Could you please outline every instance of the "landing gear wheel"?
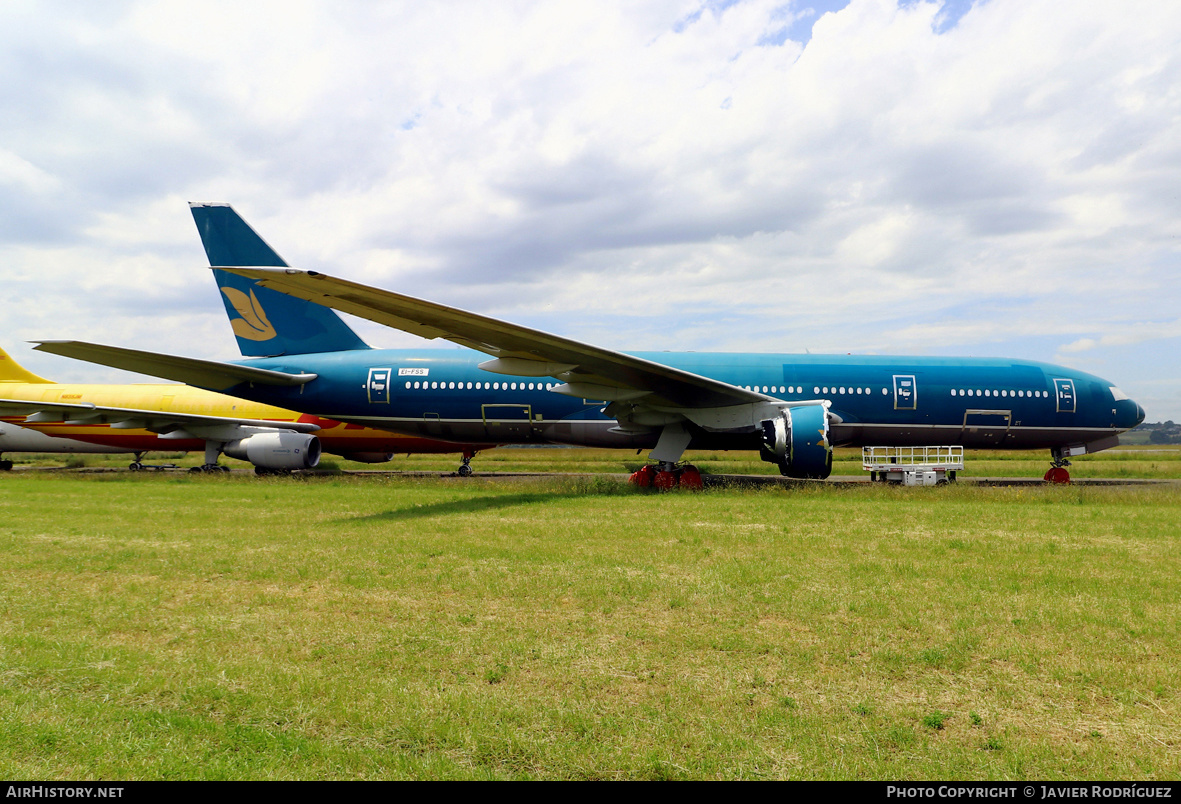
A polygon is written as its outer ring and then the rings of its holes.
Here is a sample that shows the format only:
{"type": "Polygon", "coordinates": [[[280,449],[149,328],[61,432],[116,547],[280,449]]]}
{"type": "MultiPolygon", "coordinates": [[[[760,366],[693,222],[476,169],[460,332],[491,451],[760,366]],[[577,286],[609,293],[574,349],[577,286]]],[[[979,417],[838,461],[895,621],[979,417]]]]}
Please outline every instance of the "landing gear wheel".
{"type": "Polygon", "coordinates": [[[13,461],[9,460],[0,460],[0,471],[11,471],[13,468],[13,461]]]}
{"type": "Polygon", "coordinates": [[[665,492],[679,487],[689,490],[703,490],[704,484],[700,471],[694,466],[689,464],[679,467],[672,463],[664,463],[658,466],[650,464],[642,467],[630,475],[628,482],[641,488],[655,488],[665,492]]]}
{"type": "Polygon", "coordinates": [[[653,485],[658,489],[664,491],[670,490],[674,488],[678,485],[678,479],[677,475],[673,470],[663,469],[656,473],[653,485]]]}
{"type": "Polygon", "coordinates": [[[476,454],[476,451],[464,451],[462,454],[462,462],[457,471],[458,476],[463,477],[470,477],[473,473],[470,463],[476,454]]]}
{"type": "Polygon", "coordinates": [[[655,467],[651,465],[646,465],[629,476],[629,483],[641,488],[648,488],[652,486],[655,478],[656,472],[655,467]]]}
{"type": "Polygon", "coordinates": [[[704,486],[701,474],[695,466],[691,465],[685,465],[681,471],[679,482],[680,487],[689,490],[701,490],[704,486]]]}
{"type": "Polygon", "coordinates": [[[1061,484],[1070,482],[1070,476],[1069,472],[1065,467],[1055,466],[1050,469],[1045,473],[1044,478],[1045,482],[1061,484]]]}
{"type": "Polygon", "coordinates": [[[143,464],[138,461],[133,461],[128,467],[130,471],[139,471],[144,468],[143,464]]]}
{"type": "Polygon", "coordinates": [[[191,467],[189,472],[216,472],[220,471],[225,472],[230,472],[229,468],[218,464],[206,464],[198,467],[191,467]]]}

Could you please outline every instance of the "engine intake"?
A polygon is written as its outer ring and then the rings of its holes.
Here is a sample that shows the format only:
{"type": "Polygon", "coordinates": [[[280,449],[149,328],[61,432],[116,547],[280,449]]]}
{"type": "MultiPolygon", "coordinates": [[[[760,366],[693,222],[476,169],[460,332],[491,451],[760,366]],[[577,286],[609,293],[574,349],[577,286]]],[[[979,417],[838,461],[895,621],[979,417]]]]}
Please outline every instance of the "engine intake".
{"type": "Polygon", "coordinates": [[[231,457],[248,461],[257,467],[275,470],[288,470],[313,468],[318,464],[321,453],[320,439],[313,435],[291,432],[276,432],[255,434],[242,439],[226,443],[222,451],[231,457]]]}
{"type": "Polygon", "coordinates": [[[815,404],[787,408],[774,418],[762,421],[762,444],[760,455],[763,460],[777,465],[783,476],[795,478],[825,479],[831,474],[832,460],[832,450],[829,434],[828,414],[824,405],[815,404]]]}

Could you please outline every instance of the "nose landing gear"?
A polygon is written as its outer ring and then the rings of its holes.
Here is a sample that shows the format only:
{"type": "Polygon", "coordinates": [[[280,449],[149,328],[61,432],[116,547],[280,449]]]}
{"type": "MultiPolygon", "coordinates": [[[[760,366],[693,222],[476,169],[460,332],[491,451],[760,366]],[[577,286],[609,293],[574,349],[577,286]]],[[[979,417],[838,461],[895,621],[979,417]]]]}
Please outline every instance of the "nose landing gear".
{"type": "Polygon", "coordinates": [[[1065,457],[1065,452],[1060,449],[1051,449],[1052,461],[1052,467],[1044,474],[1044,482],[1060,484],[1070,482],[1070,472],[1065,468],[1072,463],[1065,457]]]}
{"type": "Polygon", "coordinates": [[[462,454],[462,462],[457,470],[457,474],[461,477],[469,477],[473,474],[473,470],[470,464],[472,458],[476,455],[476,451],[472,450],[473,451],[464,451],[462,454]]]}

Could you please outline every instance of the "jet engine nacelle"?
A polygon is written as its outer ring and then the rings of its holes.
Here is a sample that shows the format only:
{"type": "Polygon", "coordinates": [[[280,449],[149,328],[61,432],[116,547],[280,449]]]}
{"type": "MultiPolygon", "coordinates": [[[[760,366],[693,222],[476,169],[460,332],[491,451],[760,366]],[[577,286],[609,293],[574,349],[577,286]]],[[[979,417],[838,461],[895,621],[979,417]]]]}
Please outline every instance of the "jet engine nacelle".
{"type": "Polygon", "coordinates": [[[231,457],[248,461],[257,467],[275,470],[288,470],[313,468],[318,464],[321,453],[319,439],[313,435],[291,432],[276,432],[255,434],[242,439],[226,443],[222,451],[231,457]]]}
{"type": "Polygon", "coordinates": [[[351,452],[349,453],[340,453],[341,457],[349,461],[372,464],[390,462],[393,458],[395,453],[383,452],[351,452]]]}
{"type": "Polygon", "coordinates": [[[762,445],[760,453],[763,460],[777,464],[783,477],[823,479],[831,475],[832,457],[827,410],[824,405],[816,404],[787,408],[774,418],[762,421],[762,445]]]}

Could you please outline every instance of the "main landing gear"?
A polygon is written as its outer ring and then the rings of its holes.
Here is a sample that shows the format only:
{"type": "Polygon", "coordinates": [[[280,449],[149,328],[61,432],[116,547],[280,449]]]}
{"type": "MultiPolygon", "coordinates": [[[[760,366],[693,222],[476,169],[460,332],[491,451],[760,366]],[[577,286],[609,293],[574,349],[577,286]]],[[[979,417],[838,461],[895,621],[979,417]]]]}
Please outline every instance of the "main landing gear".
{"type": "Polygon", "coordinates": [[[202,466],[190,468],[190,472],[216,472],[220,471],[229,472],[229,468],[221,465],[217,463],[218,459],[223,451],[224,443],[210,440],[205,441],[205,462],[202,466]]]}
{"type": "Polygon", "coordinates": [[[457,474],[461,477],[469,477],[473,474],[473,470],[470,464],[471,460],[477,453],[474,451],[464,451],[462,454],[462,462],[457,470],[457,474]]]}
{"type": "Polygon", "coordinates": [[[1070,465],[1070,461],[1066,459],[1064,451],[1059,449],[1051,449],[1052,461],[1052,467],[1045,473],[1044,478],[1045,482],[1062,484],[1070,482],[1070,474],[1066,467],[1070,465]]]}
{"type": "Polygon", "coordinates": [[[13,467],[13,461],[5,459],[0,460],[0,471],[11,471],[13,467]]]}
{"type": "Polygon", "coordinates": [[[678,465],[668,462],[663,462],[658,465],[650,464],[644,466],[629,477],[629,483],[642,488],[655,488],[665,491],[678,487],[691,490],[699,490],[703,488],[703,481],[699,470],[691,464],[678,465]]]}

